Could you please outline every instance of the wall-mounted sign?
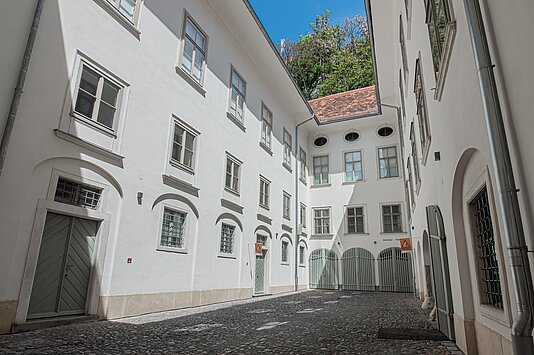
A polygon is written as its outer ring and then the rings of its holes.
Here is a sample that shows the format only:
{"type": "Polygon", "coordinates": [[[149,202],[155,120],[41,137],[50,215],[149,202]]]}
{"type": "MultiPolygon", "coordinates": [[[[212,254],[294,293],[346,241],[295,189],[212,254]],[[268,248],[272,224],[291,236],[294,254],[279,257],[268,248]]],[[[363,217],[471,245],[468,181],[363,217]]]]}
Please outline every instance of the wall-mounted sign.
{"type": "Polygon", "coordinates": [[[411,239],[409,238],[401,238],[400,241],[400,245],[402,252],[411,252],[412,248],[411,239]]]}
{"type": "Polygon", "coordinates": [[[263,254],[263,243],[257,243],[259,242],[255,243],[255,255],[258,256],[262,256],[263,254]]]}

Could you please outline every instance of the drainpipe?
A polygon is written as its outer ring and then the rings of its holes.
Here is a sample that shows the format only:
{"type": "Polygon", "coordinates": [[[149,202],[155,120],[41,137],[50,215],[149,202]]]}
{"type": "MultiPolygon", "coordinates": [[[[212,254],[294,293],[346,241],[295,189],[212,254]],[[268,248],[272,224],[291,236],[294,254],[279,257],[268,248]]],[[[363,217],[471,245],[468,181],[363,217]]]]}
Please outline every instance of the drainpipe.
{"type": "Polygon", "coordinates": [[[534,354],[534,346],[532,336],[534,317],[534,296],[532,276],[530,270],[526,244],[518,198],[518,190],[515,183],[511,160],[493,68],[480,5],[478,0],[464,0],[464,4],[477,71],[491,150],[501,212],[503,216],[504,235],[506,240],[516,300],[516,315],[512,327],[512,346],[515,355],[534,354]]]}
{"type": "MultiPolygon", "coordinates": [[[[402,169],[399,170],[404,172],[404,133],[402,123],[402,115],[401,108],[397,106],[383,103],[380,104],[380,105],[387,108],[395,109],[397,114],[397,121],[399,134],[400,146],[400,154],[402,158],[402,169]]],[[[415,260],[413,256],[413,240],[410,226],[408,225],[409,234],[410,240],[412,247],[412,274],[413,292],[415,297],[417,298],[416,290],[415,265],[415,260]]],[[[408,191],[406,191],[405,184],[403,184],[403,188],[405,192],[405,201],[409,201],[408,191]]],[[[407,205],[407,213],[410,213],[411,206],[407,205]]],[[[404,177],[403,180],[404,183],[404,177]]]]}
{"type": "Polygon", "coordinates": [[[296,159],[295,160],[295,219],[295,241],[294,248],[295,250],[294,254],[295,266],[295,271],[294,275],[295,279],[295,291],[298,291],[299,253],[299,238],[300,240],[299,225],[300,220],[299,211],[300,204],[299,197],[299,182],[300,176],[299,163],[301,158],[300,154],[299,139],[298,131],[300,126],[316,118],[313,116],[297,124],[295,128],[295,148],[297,151],[295,155],[296,159]]]}
{"type": "Polygon", "coordinates": [[[34,45],[40,20],[45,0],[38,0],[37,3],[30,31],[28,37],[23,59],[21,65],[15,90],[13,95],[9,112],[4,129],[2,139],[0,142],[0,177],[1,177],[7,154],[7,150],[17,115],[18,109],[23,92],[24,85],[34,45]]]}

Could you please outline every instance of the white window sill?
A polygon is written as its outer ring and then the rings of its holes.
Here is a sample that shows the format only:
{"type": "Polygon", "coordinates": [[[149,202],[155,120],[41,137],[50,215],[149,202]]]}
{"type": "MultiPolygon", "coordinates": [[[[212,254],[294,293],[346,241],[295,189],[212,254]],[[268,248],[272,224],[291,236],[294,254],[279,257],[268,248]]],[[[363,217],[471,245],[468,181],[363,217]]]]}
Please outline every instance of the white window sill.
{"type": "Polygon", "coordinates": [[[218,258],[225,259],[229,259],[236,260],[237,258],[235,254],[229,254],[219,253],[218,256],[218,258]]]}
{"type": "Polygon", "coordinates": [[[369,236],[369,233],[364,233],[366,232],[361,233],[355,232],[345,232],[347,233],[343,233],[347,236],[369,236]]]}
{"type": "Polygon", "coordinates": [[[106,157],[112,160],[117,164],[122,164],[124,156],[118,154],[112,151],[107,149],[68,133],[62,131],[55,128],[54,132],[57,137],[69,142],[97,153],[106,157]]]}
{"type": "Polygon", "coordinates": [[[259,143],[260,147],[266,151],[266,152],[272,156],[273,154],[273,153],[270,147],[267,146],[267,145],[260,141],[259,143]]]}
{"type": "Polygon", "coordinates": [[[380,177],[379,175],[378,179],[379,181],[388,180],[393,180],[401,178],[401,176],[399,175],[395,176],[387,177],[380,177]]]}
{"type": "Polygon", "coordinates": [[[225,187],[225,191],[226,191],[238,197],[240,197],[240,193],[239,192],[227,187],[225,187]]]}
{"type": "Polygon", "coordinates": [[[243,122],[241,121],[231,113],[229,112],[226,113],[228,119],[229,119],[239,128],[244,132],[246,132],[246,128],[243,122]]]}
{"type": "Polygon", "coordinates": [[[326,184],[313,184],[309,187],[314,188],[327,188],[332,186],[331,182],[326,184]]]}
{"type": "Polygon", "coordinates": [[[116,139],[118,137],[117,136],[116,132],[108,127],[101,124],[96,121],[86,117],[80,114],[73,110],[70,114],[71,117],[79,122],[80,122],[112,138],[116,139]]]}
{"type": "Polygon", "coordinates": [[[360,183],[364,183],[366,181],[362,179],[363,180],[349,181],[345,181],[341,184],[344,185],[355,185],[360,183]]]}
{"type": "Polygon", "coordinates": [[[200,94],[204,97],[206,96],[206,91],[201,84],[200,84],[196,81],[187,73],[179,66],[176,66],[176,71],[178,75],[179,75],[189,84],[200,94]]]}
{"type": "Polygon", "coordinates": [[[195,174],[193,169],[192,168],[185,165],[180,162],[173,159],[172,160],[171,158],[170,163],[172,166],[182,170],[192,175],[194,175],[195,174]]]}
{"type": "MultiPolygon", "coordinates": [[[[98,4],[111,16],[118,22],[127,30],[138,39],[140,39],[140,35],[141,33],[134,23],[133,23],[123,15],[112,5],[106,0],[96,0],[97,4],[98,4]]],[[[136,11],[140,11],[139,7],[136,11]]],[[[138,14],[134,15],[138,18],[138,14]]]]}
{"type": "Polygon", "coordinates": [[[299,264],[300,269],[301,268],[305,268],[306,267],[305,264],[299,264]]]}
{"type": "Polygon", "coordinates": [[[270,211],[270,210],[269,206],[264,205],[260,204],[259,203],[259,207],[260,207],[265,210],[270,211]]]}
{"type": "Polygon", "coordinates": [[[291,166],[287,163],[287,162],[283,162],[282,164],[284,168],[286,168],[291,174],[292,172],[291,166]]]}
{"type": "Polygon", "coordinates": [[[156,248],[157,251],[174,253],[181,254],[188,254],[187,249],[183,248],[176,248],[159,246],[159,247],[156,248]]]}
{"type": "Polygon", "coordinates": [[[333,239],[331,238],[335,235],[331,234],[312,234],[311,237],[313,239],[333,239]]]}
{"type": "Polygon", "coordinates": [[[281,265],[286,266],[290,266],[289,262],[281,262],[281,265]]]}

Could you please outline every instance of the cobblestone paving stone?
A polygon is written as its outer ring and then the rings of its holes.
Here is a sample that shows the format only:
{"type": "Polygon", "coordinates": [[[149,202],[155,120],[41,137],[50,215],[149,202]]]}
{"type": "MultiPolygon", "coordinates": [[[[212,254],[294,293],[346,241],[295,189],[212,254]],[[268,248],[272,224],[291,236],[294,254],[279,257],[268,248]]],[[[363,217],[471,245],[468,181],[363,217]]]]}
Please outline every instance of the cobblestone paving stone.
{"type": "Polygon", "coordinates": [[[409,294],[351,292],[347,291],[330,292],[317,290],[290,295],[167,320],[164,312],[160,315],[162,320],[158,320],[158,315],[150,315],[148,323],[142,323],[143,317],[122,321],[105,321],[77,324],[12,335],[0,336],[0,354],[75,354],[138,354],[142,353],[161,354],[259,354],[263,353],[282,354],[451,354],[440,341],[422,341],[378,339],[376,335],[379,328],[388,327],[429,329],[433,326],[426,321],[417,301],[409,294]]]}

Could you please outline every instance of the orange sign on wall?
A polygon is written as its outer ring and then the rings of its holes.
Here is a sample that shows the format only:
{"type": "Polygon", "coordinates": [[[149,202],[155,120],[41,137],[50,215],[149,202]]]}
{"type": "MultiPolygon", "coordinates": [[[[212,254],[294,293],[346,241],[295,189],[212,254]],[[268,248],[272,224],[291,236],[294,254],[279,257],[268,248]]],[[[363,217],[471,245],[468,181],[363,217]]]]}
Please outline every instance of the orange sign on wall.
{"type": "Polygon", "coordinates": [[[258,256],[262,256],[263,254],[263,243],[255,243],[255,255],[258,256]]]}
{"type": "Polygon", "coordinates": [[[401,238],[400,240],[400,244],[402,252],[411,252],[412,248],[411,239],[409,238],[401,238]]]}

